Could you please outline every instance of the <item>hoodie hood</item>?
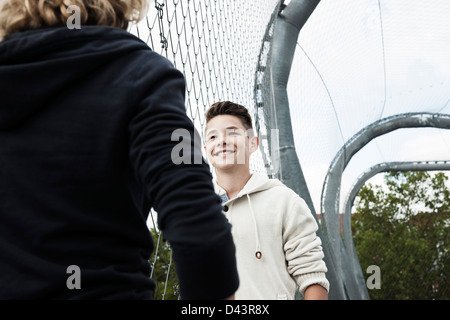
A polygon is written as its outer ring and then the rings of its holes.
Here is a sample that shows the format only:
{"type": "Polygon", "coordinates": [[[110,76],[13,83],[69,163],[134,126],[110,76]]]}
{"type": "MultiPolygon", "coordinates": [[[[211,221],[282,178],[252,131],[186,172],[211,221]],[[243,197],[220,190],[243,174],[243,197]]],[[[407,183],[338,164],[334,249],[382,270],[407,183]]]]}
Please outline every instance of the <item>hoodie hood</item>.
{"type": "Polygon", "coordinates": [[[69,30],[65,25],[55,27],[46,27],[8,35],[0,44],[0,95],[2,99],[0,106],[0,130],[12,129],[41,110],[60,94],[64,94],[64,89],[76,84],[84,78],[94,73],[99,68],[109,63],[118,57],[136,50],[148,50],[148,46],[142,41],[133,35],[122,29],[105,26],[84,26],[79,30],[69,30]],[[128,41],[131,37],[140,41],[128,41]]]}
{"type": "Polygon", "coordinates": [[[247,183],[244,187],[239,194],[244,195],[249,195],[257,192],[264,191],[271,188],[279,186],[283,186],[283,185],[279,180],[275,179],[269,179],[269,178],[265,176],[260,174],[254,173],[247,183]]]}
{"type": "MultiPolygon", "coordinates": [[[[273,187],[282,186],[284,185],[278,180],[276,179],[271,179],[261,174],[257,173],[253,173],[251,177],[242,190],[232,199],[238,198],[243,196],[273,188],[273,187]]],[[[226,192],[223,188],[218,185],[216,181],[214,183],[215,190],[218,195],[226,194],[226,192]]]]}

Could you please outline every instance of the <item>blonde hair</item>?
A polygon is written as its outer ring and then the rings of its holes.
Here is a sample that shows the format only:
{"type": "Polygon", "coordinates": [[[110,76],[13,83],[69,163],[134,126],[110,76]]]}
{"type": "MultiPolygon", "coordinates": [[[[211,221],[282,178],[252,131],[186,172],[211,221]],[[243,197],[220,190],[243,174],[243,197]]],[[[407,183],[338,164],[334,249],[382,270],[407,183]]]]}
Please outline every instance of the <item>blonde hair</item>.
{"type": "Polygon", "coordinates": [[[147,13],[149,0],[0,0],[0,41],[9,34],[23,31],[27,29],[32,29],[47,26],[62,25],[66,24],[67,20],[72,14],[67,11],[68,7],[74,5],[80,9],[80,16],[81,24],[86,25],[104,25],[127,29],[129,22],[139,22],[147,13]]]}

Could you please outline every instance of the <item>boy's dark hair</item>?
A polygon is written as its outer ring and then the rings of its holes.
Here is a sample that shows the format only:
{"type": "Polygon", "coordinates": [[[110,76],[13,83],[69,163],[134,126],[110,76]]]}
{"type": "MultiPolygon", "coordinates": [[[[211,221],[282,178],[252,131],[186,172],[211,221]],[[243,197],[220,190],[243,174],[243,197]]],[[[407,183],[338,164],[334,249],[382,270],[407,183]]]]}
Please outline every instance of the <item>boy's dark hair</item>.
{"type": "Polygon", "coordinates": [[[220,115],[232,115],[238,117],[241,121],[244,126],[247,130],[253,129],[252,119],[248,111],[244,106],[228,101],[224,101],[220,102],[213,103],[209,108],[206,113],[206,124],[213,118],[220,115]]]}

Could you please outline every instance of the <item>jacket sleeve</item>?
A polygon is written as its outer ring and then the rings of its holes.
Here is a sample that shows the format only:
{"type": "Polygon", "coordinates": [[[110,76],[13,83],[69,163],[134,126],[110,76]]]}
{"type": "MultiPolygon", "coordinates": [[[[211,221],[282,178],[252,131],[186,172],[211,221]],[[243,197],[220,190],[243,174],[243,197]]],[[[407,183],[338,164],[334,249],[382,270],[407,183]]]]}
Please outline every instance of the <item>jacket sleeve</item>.
{"type": "Polygon", "coordinates": [[[136,101],[137,108],[129,126],[130,142],[130,158],[134,166],[135,174],[144,188],[151,205],[158,212],[158,223],[164,238],[171,244],[178,277],[182,299],[223,299],[233,294],[238,286],[238,279],[235,256],[235,249],[231,234],[231,227],[223,214],[219,198],[214,192],[211,174],[207,165],[201,156],[201,141],[196,139],[196,145],[192,143],[195,131],[193,123],[186,115],[185,102],[185,81],[183,75],[166,59],[153,52],[139,67],[135,81],[133,97],[136,101]],[[179,163],[180,158],[175,159],[182,154],[185,163],[179,163]],[[183,132],[183,136],[173,135],[174,132],[183,132]]]}
{"type": "Polygon", "coordinates": [[[321,240],[316,234],[318,226],[305,201],[297,195],[293,193],[283,220],[283,238],[284,248],[288,271],[295,279],[299,288],[300,293],[304,294],[307,287],[313,284],[319,284],[328,291],[329,289],[329,283],[325,275],[327,269],[323,259],[324,255],[322,249],[321,240]]]}

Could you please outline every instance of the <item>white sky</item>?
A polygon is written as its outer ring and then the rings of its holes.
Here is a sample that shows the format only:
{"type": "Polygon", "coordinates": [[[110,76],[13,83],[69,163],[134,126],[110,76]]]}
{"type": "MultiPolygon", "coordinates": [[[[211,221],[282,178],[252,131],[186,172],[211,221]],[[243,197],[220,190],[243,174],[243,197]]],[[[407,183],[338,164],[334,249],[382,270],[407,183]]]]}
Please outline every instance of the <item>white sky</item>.
{"type": "MultiPolygon", "coordinates": [[[[344,142],[365,126],[379,119],[396,114],[410,112],[439,112],[448,114],[450,110],[450,28],[450,1],[440,0],[429,2],[405,0],[386,1],[362,0],[344,1],[322,0],[301,32],[288,86],[288,90],[298,154],[317,211],[319,207],[323,181],[330,162],[344,142]]],[[[344,173],[342,184],[341,199],[345,198],[351,186],[363,171],[381,162],[390,161],[450,160],[450,131],[437,129],[400,129],[375,139],[353,157],[344,173]]],[[[371,180],[382,183],[382,176],[378,175],[371,180]]]]}

